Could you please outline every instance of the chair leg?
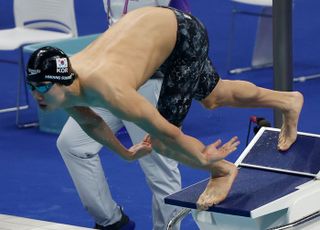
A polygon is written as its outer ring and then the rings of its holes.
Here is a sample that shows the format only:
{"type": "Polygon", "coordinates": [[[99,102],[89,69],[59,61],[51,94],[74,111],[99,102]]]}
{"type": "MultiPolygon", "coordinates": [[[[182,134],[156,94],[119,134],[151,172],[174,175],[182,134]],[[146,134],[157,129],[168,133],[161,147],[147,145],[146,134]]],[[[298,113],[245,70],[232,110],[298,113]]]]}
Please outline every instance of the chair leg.
{"type": "Polygon", "coordinates": [[[229,33],[230,34],[228,50],[227,59],[227,65],[228,69],[231,69],[233,57],[232,59],[232,53],[234,48],[234,44],[235,28],[235,18],[236,10],[234,9],[232,9],[231,21],[231,25],[229,33]]]}
{"type": "MultiPolygon", "coordinates": [[[[16,107],[10,107],[8,108],[0,109],[0,113],[13,112],[18,110],[18,108],[16,107]]],[[[29,108],[29,106],[27,105],[22,105],[24,106],[19,106],[19,110],[24,110],[29,108]]]]}
{"type": "Polygon", "coordinates": [[[296,77],[293,78],[293,82],[306,82],[304,81],[315,79],[320,78],[320,73],[316,74],[304,76],[300,76],[296,77]]]}
{"type": "Polygon", "coordinates": [[[26,107],[24,108],[28,109],[30,105],[29,100],[28,90],[26,84],[25,79],[25,75],[24,66],[25,68],[24,62],[23,51],[23,47],[21,47],[20,50],[20,54],[19,71],[18,84],[17,97],[16,116],[16,124],[19,128],[23,128],[34,127],[38,126],[38,123],[36,122],[20,123],[20,109],[26,107]],[[20,106],[21,88],[23,84],[26,103],[26,105],[24,106],[20,106]]]}
{"type": "Polygon", "coordinates": [[[274,65],[271,63],[267,63],[267,64],[251,66],[244,67],[231,69],[228,71],[230,75],[231,74],[238,74],[250,71],[255,70],[266,68],[272,67],[274,65]]]}
{"type": "Polygon", "coordinates": [[[255,43],[254,50],[253,50],[251,66],[272,66],[273,64],[273,35],[272,37],[273,31],[272,12],[272,8],[270,7],[263,7],[262,10],[262,14],[260,15],[270,15],[268,16],[260,16],[259,19],[256,32],[255,43]]]}
{"type": "MultiPolygon", "coordinates": [[[[29,105],[27,104],[25,105],[19,105],[19,107],[15,106],[16,107],[9,107],[0,109],[0,113],[4,113],[17,111],[18,109],[20,110],[24,110],[29,108],[29,105]]],[[[0,62],[3,62],[16,65],[19,65],[19,61],[14,61],[10,60],[0,59],[0,62]]]]}
{"type": "Polygon", "coordinates": [[[271,44],[270,49],[272,48],[272,36],[269,41],[262,36],[261,35],[261,29],[269,29],[269,27],[273,25],[267,25],[269,17],[272,17],[270,13],[271,9],[270,7],[264,7],[261,14],[239,10],[234,7],[232,13],[231,32],[230,30],[231,38],[229,44],[228,64],[229,68],[228,74],[237,74],[258,69],[272,67],[272,53],[270,56],[270,52],[265,52],[268,51],[267,46],[271,44]],[[235,15],[238,14],[253,16],[260,16],[259,26],[257,31],[256,42],[253,55],[252,56],[251,65],[249,66],[237,68],[232,68],[232,53],[234,45],[235,31],[235,15]],[[259,40],[262,38],[264,40],[259,40]],[[263,28],[259,28],[262,26],[263,28]],[[266,55],[266,57],[263,56],[266,55]]]}

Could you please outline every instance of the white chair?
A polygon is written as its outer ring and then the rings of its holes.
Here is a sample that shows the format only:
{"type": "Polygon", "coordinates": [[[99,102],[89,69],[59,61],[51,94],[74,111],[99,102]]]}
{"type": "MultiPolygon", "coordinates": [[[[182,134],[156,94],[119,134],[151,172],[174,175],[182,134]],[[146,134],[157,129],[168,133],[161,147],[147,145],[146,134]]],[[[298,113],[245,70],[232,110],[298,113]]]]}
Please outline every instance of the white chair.
{"type": "Polygon", "coordinates": [[[20,127],[19,118],[19,110],[29,108],[29,103],[28,96],[24,81],[25,66],[24,62],[22,49],[24,45],[41,42],[64,39],[78,36],[74,7],[74,0],[13,0],[15,28],[0,30],[0,50],[7,50],[5,51],[20,49],[20,57],[18,61],[20,73],[17,92],[17,103],[16,107],[0,109],[0,113],[16,111],[16,124],[20,127]],[[22,106],[20,104],[20,98],[22,83],[23,82],[26,100],[26,104],[22,106]]]}
{"type": "Polygon", "coordinates": [[[232,27],[230,43],[230,48],[228,56],[229,74],[237,74],[255,69],[263,68],[272,66],[273,59],[272,44],[272,0],[230,0],[233,2],[232,21],[232,27]],[[238,14],[253,16],[258,16],[259,20],[257,28],[256,35],[255,43],[251,60],[251,64],[249,66],[243,67],[232,68],[233,62],[232,54],[235,41],[234,42],[235,34],[235,16],[238,14]],[[261,8],[260,12],[254,11],[250,11],[246,9],[241,9],[241,6],[245,6],[252,5],[261,8]]]}
{"type": "MultiPolygon", "coordinates": [[[[273,59],[272,36],[272,0],[231,0],[234,4],[232,20],[232,27],[230,47],[229,54],[229,68],[230,66],[229,74],[238,74],[243,72],[261,68],[270,67],[273,65],[273,59]],[[232,64],[232,57],[234,38],[234,32],[235,14],[245,14],[260,17],[257,28],[255,43],[251,61],[251,65],[246,67],[231,68],[232,64]],[[251,12],[241,10],[237,7],[242,4],[249,5],[253,5],[257,6],[262,7],[261,13],[251,12]]],[[[309,75],[304,75],[293,77],[293,82],[302,82],[313,79],[320,78],[320,73],[317,73],[309,75]]]]}
{"type": "Polygon", "coordinates": [[[105,11],[107,14],[110,26],[120,19],[123,15],[132,10],[147,6],[157,6],[162,5],[166,6],[170,4],[170,0],[103,0],[105,11]]]}

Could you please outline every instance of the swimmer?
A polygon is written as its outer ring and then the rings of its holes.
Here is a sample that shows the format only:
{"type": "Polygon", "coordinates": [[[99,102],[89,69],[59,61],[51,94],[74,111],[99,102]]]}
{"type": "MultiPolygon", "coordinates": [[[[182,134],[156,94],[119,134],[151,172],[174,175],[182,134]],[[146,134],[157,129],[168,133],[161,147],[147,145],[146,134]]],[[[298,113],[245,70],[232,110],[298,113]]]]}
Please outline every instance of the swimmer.
{"type": "Polygon", "coordinates": [[[192,99],[196,99],[208,109],[214,109],[222,106],[243,107],[264,107],[282,110],[284,120],[278,145],[279,150],[286,151],[296,141],[298,119],[303,103],[303,96],[298,92],[282,92],[265,89],[245,81],[234,81],[221,79],[208,57],[208,38],[206,30],[201,22],[193,16],[174,9],[162,7],[145,7],[130,12],[86,48],[69,59],[63,52],[53,47],[42,47],[31,55],[27,68],[27,81],[32,91],[33,96],[43,110],[65,109],[89,136],[126,159],[133,160],[149,154],[152,148],[163,155],[194,167],[210,170],[211,178],[206,189],[197,201],[198,208],[204,210],[215,204],[219,203],[225,199],[237,174],[237,166],[223,159],[240,145],[236,136],[223,145],[219,140],[208,146],[191,136],[183,133],[180,128],[189,110],[192,99]],[[90,106],[106,108],[121,119],[133,122],[149,134],[140,142],[128,150],[122,145],[104,121],[88,107],[90,106]],[[137,92],[152,76],[163,79],[157,107],[155,108],[137,92]]]}

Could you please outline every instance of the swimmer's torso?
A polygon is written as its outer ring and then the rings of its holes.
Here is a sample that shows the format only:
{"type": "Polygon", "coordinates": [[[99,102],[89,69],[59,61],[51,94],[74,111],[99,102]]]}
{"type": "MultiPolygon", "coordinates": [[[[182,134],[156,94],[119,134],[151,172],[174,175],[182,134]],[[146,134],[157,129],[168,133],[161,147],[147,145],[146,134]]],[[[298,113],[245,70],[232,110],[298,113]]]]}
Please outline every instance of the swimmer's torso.
{"type": "Polygon", "coordinates": [[[139,88],[145,81],[149,79],[158,68],[167,58],[175,47],[177,26],[176,18],[173,12],[169,9],[154,7],[147,7],[133,11],[125,16],[119,22],[115,24],[84,50],[71,58],[72,65],[79,77],[82,84],[95,88],[103,85],[104,83],[120,85],[122,87],[131,87],[135,89],[139,88]]]}

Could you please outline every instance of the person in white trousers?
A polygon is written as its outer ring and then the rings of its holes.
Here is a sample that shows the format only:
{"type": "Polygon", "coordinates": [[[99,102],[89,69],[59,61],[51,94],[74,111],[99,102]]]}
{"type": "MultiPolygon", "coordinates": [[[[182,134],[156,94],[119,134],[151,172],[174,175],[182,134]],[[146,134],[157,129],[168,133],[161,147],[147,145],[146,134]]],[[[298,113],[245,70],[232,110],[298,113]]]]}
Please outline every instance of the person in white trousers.
{"type": "MultiPolygon", "coordinates": [[[[74,119],[70,117],[66,123],[57,141],[57,146],[68,169],[84,207],[94,219],[96,223],[95,229],[117,229],[130,230],[135,228],[134,222],[128,218],[121,208],[113,199],[100,161],[99,152],[102,147],[102,145],[90,138],[80,127],[74,119]]],[[[154,152],[138,160],[146,178],[147,182],[152,192],[152,204],[153,230],[165,230],[167,224],[177,211],[177,208],[164,203],[164,197],[181,189],[181,176],[179,171],[177,162],[154,152]]],[[[122,0],[118,0],[114,1],[104,0],[105,9],[109,17],[109,23],[114,23],[128,10],[132,10],[142,6],[153,5],[168,5],[169,1],[165,0],[159,1],[145,0],[141,1],[139,6],[139,0],[130,1],[122,0]],[[126,6],[126,2],[131,4],[126,6]]],[[[117,118],[107,110],[103,108],[93,108],[96,113],[101,116],[112,130],[115,133],[124,126],[134,144],[139,143],[146,133],[135,125],[117,118]]],[[[155,106],[157,103],[162,83],[162,79],[151,79],[139,89],[139,92],[155,106]]],[[[179,225],[175,225],[175,230],[180,229],[179,225]]]]}

